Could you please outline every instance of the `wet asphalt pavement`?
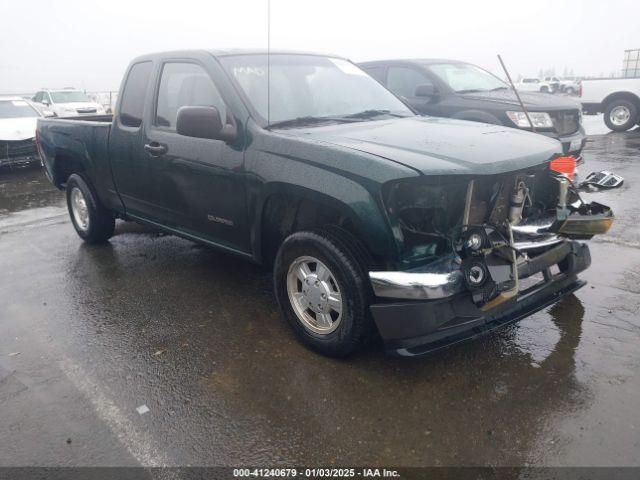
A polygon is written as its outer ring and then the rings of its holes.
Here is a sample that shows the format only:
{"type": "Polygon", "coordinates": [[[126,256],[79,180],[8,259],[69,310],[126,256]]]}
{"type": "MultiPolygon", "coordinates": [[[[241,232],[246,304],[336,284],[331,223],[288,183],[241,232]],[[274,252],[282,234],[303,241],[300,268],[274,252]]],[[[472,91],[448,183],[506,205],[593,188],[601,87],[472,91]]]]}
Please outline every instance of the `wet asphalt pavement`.
{"type": "Polygon", "coordinates": [[[622,189],[588,194],[589,199],[610,205],[618,217],[610,233],[591,242],[593,265],[583,276],[589,285],[555,305],[507,329],[427,357],[408,360],[386,358],[377,349],[340,361],[318,356],[301,346],[277,313],[269,273],[243,261],[175,237],[160,235],[129,223],[118,223],[116,234],[108,245],[95,247],[82,244],[68,220],[62,194],[51,187],[38,168],[0,172],[0,465],[385,465],[408,466],[437,465],[640,465],[640,226],[640,128],[632,132],[592,136],[587,144],[583,173],[609,168],[626,178],[622,189]],[[140,416],[136,409],[144,404],[150,411],[140,416]]]}

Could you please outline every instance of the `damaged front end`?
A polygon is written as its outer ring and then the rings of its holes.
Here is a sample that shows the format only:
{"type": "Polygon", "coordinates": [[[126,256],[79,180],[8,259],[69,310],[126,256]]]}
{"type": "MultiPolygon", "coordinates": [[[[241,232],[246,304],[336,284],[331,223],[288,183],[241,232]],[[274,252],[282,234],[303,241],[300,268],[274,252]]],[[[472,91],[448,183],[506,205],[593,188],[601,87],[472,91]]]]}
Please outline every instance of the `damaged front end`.
{"type": "Polygon", "coordinates": [[[396,352],[406,352],[409,346],[440,342],[447,337],[455,338],[466,329],[475,330],[541,308],[561,290],[581,286],[575,275],[590,265],[588,246],[577,242],[608,231],[613,221],[613,213],[608,207],[595,203],[584,203],[571,182],[571,175],[566,172],[557,173],[552,162],[529,170],[470,178],[454,177],[413,179],[388,185],[384,193],[385,205],[401,250],[401,270],[369,272],[375,296],[386,300],[371,307],[381,335],[396,352]],[[398,320],[398,311],[403,318],[417,307],[423,317],[413,321],[398,320]],[[532,286],[528,279],[538,274],[541,280],[532,286]],[[403,308],[397,308],[399,299],[408,301],[403,308]]]}

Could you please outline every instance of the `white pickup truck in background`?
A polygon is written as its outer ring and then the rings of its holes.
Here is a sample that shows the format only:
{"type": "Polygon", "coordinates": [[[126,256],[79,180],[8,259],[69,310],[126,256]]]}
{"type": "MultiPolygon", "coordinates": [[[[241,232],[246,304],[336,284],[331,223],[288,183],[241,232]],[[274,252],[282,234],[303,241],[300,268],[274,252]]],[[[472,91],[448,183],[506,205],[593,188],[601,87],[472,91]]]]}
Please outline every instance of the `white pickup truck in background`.
{"type": "Polygon", "coordinates": [[[640,122],[640,78],[605,78],[603,79],[583,79],[581,85],[581,101],[584,111],[589,114],[604,113],[604,121],[609,129],[620,132],[628,130],[640,122]]]}

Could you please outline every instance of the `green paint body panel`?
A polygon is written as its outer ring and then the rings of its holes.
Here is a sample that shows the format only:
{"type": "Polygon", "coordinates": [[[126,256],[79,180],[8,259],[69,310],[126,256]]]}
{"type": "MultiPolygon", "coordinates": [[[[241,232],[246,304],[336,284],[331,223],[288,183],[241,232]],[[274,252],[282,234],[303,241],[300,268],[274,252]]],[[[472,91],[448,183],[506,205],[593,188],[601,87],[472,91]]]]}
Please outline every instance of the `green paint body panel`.
{"type": "Polygon", "coordinates": [[[42,157],[48,177],[61,188],[70,170],[82,172],[103,204],[118,216],[148,223],[166,230],[262,262],[263,208],[271,195],[290,194],[337,209],[353,223],[359,236],[376,256],[386,259],[389,265],[401,265],[402,237],[397,234],[382,202],[383,185],[392,181],[423,176],[433,177],[456,175],[472,176],[504,173],[543,164],[562,152],[560,143],[546,137],[505,127],[441,118],[413,117],[274,131],[265,129],[252,119],[251,111],[215,57],[225,54],[206,51],[183,51],[149,55],[137,58],[131,63],[152,62],[153,68],[145,99],[143,122],[139,128],[123,126],[119,117],[88,119],[38,119],[38,131],[42,157]],[[186,137],[155,127],[152,120],[162,64],[171,61],[191,62],[200,65],[216,83],[238,128],[238,135],[232,143],[186,137]],[[160,157],[150,157],[142,147],[153,140],[167,145],[168,153],[160,157]]]}

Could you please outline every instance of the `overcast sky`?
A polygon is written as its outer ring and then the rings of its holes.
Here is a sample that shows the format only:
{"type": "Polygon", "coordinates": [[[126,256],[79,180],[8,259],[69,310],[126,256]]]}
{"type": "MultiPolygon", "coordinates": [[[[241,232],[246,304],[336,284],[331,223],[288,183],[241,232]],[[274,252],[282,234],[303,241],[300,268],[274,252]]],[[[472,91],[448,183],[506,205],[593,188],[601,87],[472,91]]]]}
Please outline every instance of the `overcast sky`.
{"type": "MultiPolygon", "coordinates": [[[[421,57],[442,57],[469,61],[499,73],[496,53],[501,53],[513,75],[537,76],[539,70],[554,67],[560,75],[566,66],[577,74],[608,75],[620,71],[624,49],[640,48],[640,0],[528,0],[524,1],[472,0],[457,1],[293,0],[271,0],[271,47],[339,54],[356,61],[386,58],[421,57]]],[[[43,87],[55,88],[72,86],[93,91],[118,89],[124,68],[134,56],[148,52],[188,48],[267,48],[267,0],[195,1],[91,0],[0,0],[0,93],[29,93],[43,87]]]]}

